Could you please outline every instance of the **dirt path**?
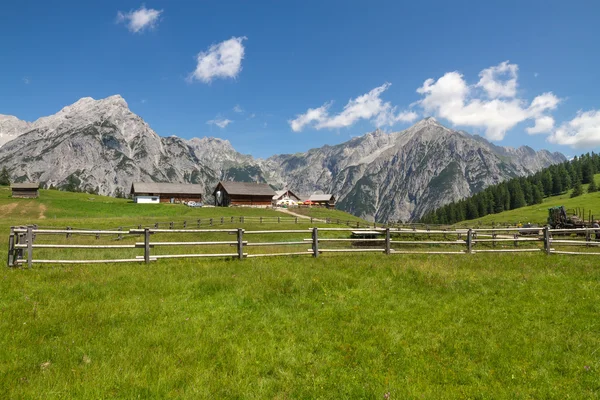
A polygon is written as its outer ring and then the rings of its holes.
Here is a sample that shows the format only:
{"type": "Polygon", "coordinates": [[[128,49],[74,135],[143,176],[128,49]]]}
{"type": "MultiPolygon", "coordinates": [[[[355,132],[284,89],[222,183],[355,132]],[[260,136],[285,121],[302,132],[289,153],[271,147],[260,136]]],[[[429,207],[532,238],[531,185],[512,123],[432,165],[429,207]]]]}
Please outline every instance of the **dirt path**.
{"type": "MultiPolygon", "coordinates": [[[[311,219],[311,217],[293,212],[288,209],[284,208],[275,208],[275,210],[280,212],[294,216],[299,218],[306,219],[311,219]]],[[[320,222],[326,222],[325,220],[314,218],[312,218],[313,221],[320,222]]]]}
{"type": "Polygon", "coordinates": [[[40,204],[39,207],[39,219],[44,219],[46,218],[45,213],[47,211],[47,207],[43,204],[40,204]]]}
{"type": "Polygon", "coordinates": [[[15,203],[11,203],[0,206],[0,216],[9,217],[10,215],[18,205],[18,203],[14,202],[15,203]]]}

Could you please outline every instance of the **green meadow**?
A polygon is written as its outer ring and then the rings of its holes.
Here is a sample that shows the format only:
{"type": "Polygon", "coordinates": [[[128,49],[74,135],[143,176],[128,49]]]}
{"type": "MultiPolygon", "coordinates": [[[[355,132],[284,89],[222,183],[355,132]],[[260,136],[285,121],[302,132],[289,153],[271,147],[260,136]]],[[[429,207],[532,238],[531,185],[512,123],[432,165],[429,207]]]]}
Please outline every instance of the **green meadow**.
{"type": "MultiPolygon", "coordinates": [[[[301,256],[247,259],[189,259],[161,260],[149,263],[62,265],[35,265],[30,269],[1,267],[0,282],[0,399],[122,398],[357,399],[449,399],[460,398],[527,399],[600,398],[600,270],[593,256],[547,256],[543,254],[403,255],[363,254],[328,254],[317,257],[301,256]]],[[[125,200],[56,191],[42,191],[39,200],[11,200],[6,188],[0,188],[0,258],[5,261],[9,226],[35,224],[45,227],[113,228],[160,222],[246,216],[288,216],[271,210],[191,208],[177,205],[136,205],[125,200]]],[[[310,220],[270,224],[246,223],[244,229],[308,228],[310,220]]]]}

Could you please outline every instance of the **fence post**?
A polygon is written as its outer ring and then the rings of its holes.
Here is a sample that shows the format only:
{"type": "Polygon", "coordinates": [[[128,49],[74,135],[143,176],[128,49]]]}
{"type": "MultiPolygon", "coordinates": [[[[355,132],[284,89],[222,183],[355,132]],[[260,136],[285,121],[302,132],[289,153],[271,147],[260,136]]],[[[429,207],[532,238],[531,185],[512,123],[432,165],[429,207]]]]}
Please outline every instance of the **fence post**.
{"type": "Polygon", "coordinates": [[[13,267],[14,265],[14,250],[15,240],[14,227],[11,227],[10,230],[9,240],[8,249],[8,258],[7,262],[9,267],[13,267]]]}
{"type": "Polygon", "coordinates": [[[295,217],[295,222],[297,225],[298,221],[298,217],[295,217]]]}
{"type": "Polygon", "coordinates": [[[281,221],[280,222],[280,217],[279,216],[277,217],[278,221],[276,222],[280,223],[281,221]]]}
{"type": "Polygon", "coordinates": [[[224,217],[221,217],[221,224],[224,224],[224,217]]]}
{"type": "Polygon", "coordinates": [[[359,228],[360,226],[358,220],[356,223],[356,228],[359,228]]]}
{"type": "Polygon", "coordinates": [[[169,229],[173,229],[173,227],[174,223],[172,222],[170,222],[169,227],[169,229]]]}
{"type": "Polygon", "coordinates": [[[148,228],[144,228],[144,259],[146,264],[149,264],[150,260],[150,232],[148,228]]]}
{"type": "Polygon", "coordinates": [[[238,257],[239,259],[243,259],[243,231],[245,231],[241,228],[238,228],[237,233],[237,241],[238,257]]]}
{"type": "Polygon", "coordinates": [[[210,218],[209,223],[210,226],[214,225],[213,224],[213,218],[210,218]]]}
{"type": "Polygon", "coordinates": [[[263,218],[261,215],[260,220],[260,224],[264,223],[263,222],[263,218]]]}
{"type": "Polygon", "coordinates": [[[547,255],[548,255],[551,253],[550,242],[550,235],[549,226],[545,226],[543,231],[544,233],[544,249],[547,255]]]}
{"type": "Polygon", "coordinates": [[[187,228],[187,221],[184,221],[183,223],[183,227],[184,229],[187,228]]]}
{"type": "Polygon", "coordinates": [[[467,253],[472,253],[472,229],[468,229],[467,234],[466,242],[467,244],[467,253]]]}
{"type": "Polygon", "coordinates": [[[200,228],[201,223],[201,219],[198,219],[197,222],[197,227],[200,228]]]}
{"type": "Polygon", "coordinates": [[[313,224],[313,217],[310,217],[311,224],[313,224]]]}
{"type": "Polygon", "coordinates": [[[316,227],[314,227],[312,231],[312,239],[313,257],[317,258],[319,253],[318,242],[318,228],[316,227]]]}
{"type": "Polygon", "coordinates": [[[389,255],[391,252],[391,243],[390,237],[391,239],[390,232],[390,227],[386,228],[385,237],[385,254],[389,255]]]}
{"type": "MultiPolygon", "coordinates": [[[[118,240],[122,240],[123,238],[122,234],[120,233],[119,232],[118,239],[118,240]]],[[[120,227],[119,226],[118,231],[122,231],[123,229],[124,228],[120,227]]]]}
{"type": "Polygon", "coordinates": [[[241,218],[241,222],[243,225],[244,221],[244,217],[243,216],[239,218],[241,218]]]}
{"type": "Polygon", "coordinates": [[[27,236],[26,240],[27,240],[28,261],[28,267],[30,268],[32,267],[33,247],[33,238],[32,227],[28,225],[27,230],[27,236]]]}
{"type": "Polygon", "coordinates": [[[158,222],[154,224],[154,228],[157,229],[159,228],[159,223],[158,222]]]}
{"type": "Polygon", "coordinates": [[[234,218],[232,215],[230,221],[232,223],[234,223],[234,218]]]}
{"type": "MultiPolygon", "coordinates": [[[[69,226],[67,226],[66,229],[68,231],[70,231],[72,228],[69,226]]],[[[72,235],[69,233],[68,233],[66,234],[66,238],[68,238],[72,235]]]]}

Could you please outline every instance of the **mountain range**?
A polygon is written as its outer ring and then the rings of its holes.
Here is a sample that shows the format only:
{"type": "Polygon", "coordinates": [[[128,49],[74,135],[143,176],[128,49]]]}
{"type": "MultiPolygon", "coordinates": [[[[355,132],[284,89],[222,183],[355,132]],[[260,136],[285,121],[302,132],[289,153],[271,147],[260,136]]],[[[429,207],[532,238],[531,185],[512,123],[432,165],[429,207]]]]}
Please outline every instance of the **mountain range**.
{"type": "Polygon", "coordinates": [[[0,115],[0,166],[6,166],[15,182],[38,181],[45,187],[65,187],[68,181],[75,181],[81,189],[108,195],[128,193],[133,181],[184,182],[204,185],[208,197],[219,180],[231,180],[265,182],[276,188],[286,187],[297,193],[306,194],[320,191],[336,195],[339,208],[361,217],[379,222],[417,219],[427,211],[478,192],[487,186],[513,177],[529,175],[549,165],[565,161],[564,155],[543,150],[537,151],[525,146],[516,149],[497,146],[479,136],[447,128],[432,118],[422,120],[406,130],[389,133],[377,130],[335,146],[325,146],[300,153],[276,155],[263,160],[237,152],[227,140],[209,137],[186,140],[175,136],[161,137],[139,116],[130,111],[122,96],[116,95],[100,100],[84,98],[52,115],[29,123],[12,116],[0,115]]]}

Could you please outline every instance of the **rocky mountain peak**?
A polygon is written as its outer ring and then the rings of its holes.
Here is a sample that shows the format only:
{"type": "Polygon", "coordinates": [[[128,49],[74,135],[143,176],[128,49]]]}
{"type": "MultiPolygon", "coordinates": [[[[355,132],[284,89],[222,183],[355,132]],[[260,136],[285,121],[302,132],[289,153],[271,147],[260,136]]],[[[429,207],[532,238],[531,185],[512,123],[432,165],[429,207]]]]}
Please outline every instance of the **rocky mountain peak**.
{"type": "Polygon", "coordinates": [[[0,148],[0,165],[7,166],[12,177],[18,182],[32,180],[41,182],[43,186],[63,186],[72,175],[80,181],[82,190],[92,190],[109,195],[128,190],[132,181],[161,182],[187,182],[204,185],[208,197],[219,180],[266,182],[279,189],[285,185],[301,195],[320,191],[336,194],[341,209],[365,218],[379,221],[416,219],[430,210],[473,194],[490,185],[515,176],[523,176],[555,163],[565,161],[564,155],[525,148],[514,149],[497,146],[483,139],[445,127],[433,118],[425,118],[404,131],[389,133],[378,130],[334,146],[326,146],[299,153],[273,156],[265,160],[238,153],[229,141],[212,137],[181,139],[176,136],[160,137],[138,116],[130,111],[125,100],[119,94],[102,99],[84,98],[54,114],[29,123],[10,116],[0,116],[0,143],[10,141],[0,148]]]}

